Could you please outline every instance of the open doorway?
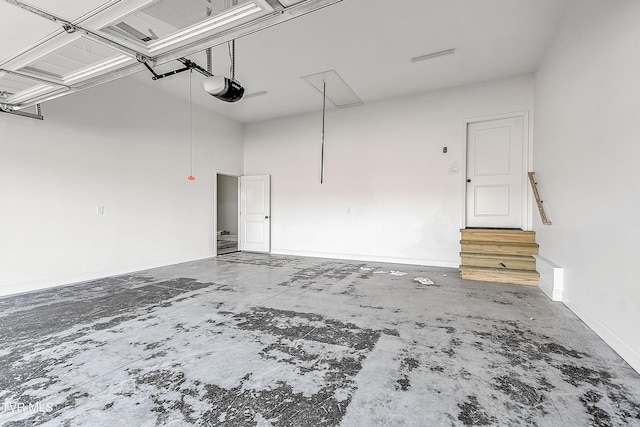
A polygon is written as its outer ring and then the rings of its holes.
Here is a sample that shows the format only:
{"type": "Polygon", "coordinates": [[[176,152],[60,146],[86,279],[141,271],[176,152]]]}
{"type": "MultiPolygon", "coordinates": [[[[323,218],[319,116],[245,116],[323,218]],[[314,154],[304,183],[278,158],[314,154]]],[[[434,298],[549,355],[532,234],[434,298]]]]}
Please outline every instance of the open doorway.
{"type": "Polygon", "coordinates": [[[238,240],[238,193],[239,177],[235,176],[220,174],[216,174],[217,184],[217,204],[216,208],[217,216],[216,232],[217,248],[217,255],[226,254],[239,251],[238,240]]]}

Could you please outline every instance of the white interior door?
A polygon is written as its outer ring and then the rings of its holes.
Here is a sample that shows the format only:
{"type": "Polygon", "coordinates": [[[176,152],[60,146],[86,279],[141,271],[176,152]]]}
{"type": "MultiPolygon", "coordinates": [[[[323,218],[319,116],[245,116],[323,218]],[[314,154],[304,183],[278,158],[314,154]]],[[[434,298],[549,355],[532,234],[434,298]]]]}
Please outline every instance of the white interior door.
{"type": "Polygon", "coordinates": [[[466,227],[505,228],[523,228],[524,174],[524,117],[516,117],[468,124],[467,147],[467,170],[466,227]]]}
{"type": "Polygon", "coordinates": [[[244,251],[259,252],[270,252],[270,175],[257,175],[253,176],[240,176],[240,226],[239,249],[244,251]]]}

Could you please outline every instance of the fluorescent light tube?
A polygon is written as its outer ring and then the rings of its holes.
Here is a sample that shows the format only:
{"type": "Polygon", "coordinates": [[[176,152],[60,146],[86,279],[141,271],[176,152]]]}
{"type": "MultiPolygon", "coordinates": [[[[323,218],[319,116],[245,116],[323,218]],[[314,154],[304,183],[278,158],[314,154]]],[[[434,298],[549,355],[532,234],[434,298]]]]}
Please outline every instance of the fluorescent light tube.
{"type": "Polygon", "coordinates": [[[73,73],[63,77],[65,84],[71,85],[72,84],[90,77],[97,74],[102,74],[109,69],[120,66],[129,62],[133,62],[133,58],[126,55],[123,55],[110,59],[73,73]]]}
{"type": "Polygon", "coordinates": [[[166,37],[149,44],[148,47],[149,52],[153,52],[163,48],[168,47],[182,41],[189,39],[246,17],[263,10],[260,6],[254,3],[248,3],[248,4],[238,7],[211,19],[206,20],[198,24],[189,27],[175,34],[166,37]]]}

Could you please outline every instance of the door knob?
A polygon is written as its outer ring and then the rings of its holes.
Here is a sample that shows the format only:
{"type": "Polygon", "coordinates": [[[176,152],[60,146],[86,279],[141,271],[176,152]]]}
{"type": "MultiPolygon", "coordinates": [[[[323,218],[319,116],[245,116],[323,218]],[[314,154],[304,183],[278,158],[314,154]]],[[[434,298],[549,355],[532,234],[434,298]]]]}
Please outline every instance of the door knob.
{"type": "Polygon", "coordinates": [[[265,216],[265,219],[269,219],[269,216],[265,216]]]}
{"type": "Polygon", "coordinates": [[[466,182],[469,183],[471,182],[471,179],[467,179],[466,182]]]}

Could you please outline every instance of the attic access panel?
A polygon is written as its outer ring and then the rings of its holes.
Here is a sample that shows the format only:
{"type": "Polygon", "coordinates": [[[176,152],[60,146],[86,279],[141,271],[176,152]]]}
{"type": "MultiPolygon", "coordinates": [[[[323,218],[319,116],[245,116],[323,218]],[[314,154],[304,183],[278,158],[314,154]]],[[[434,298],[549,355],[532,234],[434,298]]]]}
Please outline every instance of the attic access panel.
{"type": "Polygon", "coordinates": [[[335,70],[330,70],[319,73],[302,77],[307,83],[321,95],[325,94],[324,90],[326,82],[326,98],[335,106],[339,108],[348,107],[363,104],[363,102],[353,90],[335,70]]]}
{"type": "Polygon", "coordinates": [[[207,37],[258,18],[273,12],[273,8],[263,0],[155,0],[138,2],[143,4],[133,11],[129,11],[103,25],[101,30],[108,37],[121,39],[125,42],[150,55],[154,55],[164,50],[178,47],[199,37],[207,37]]]}

